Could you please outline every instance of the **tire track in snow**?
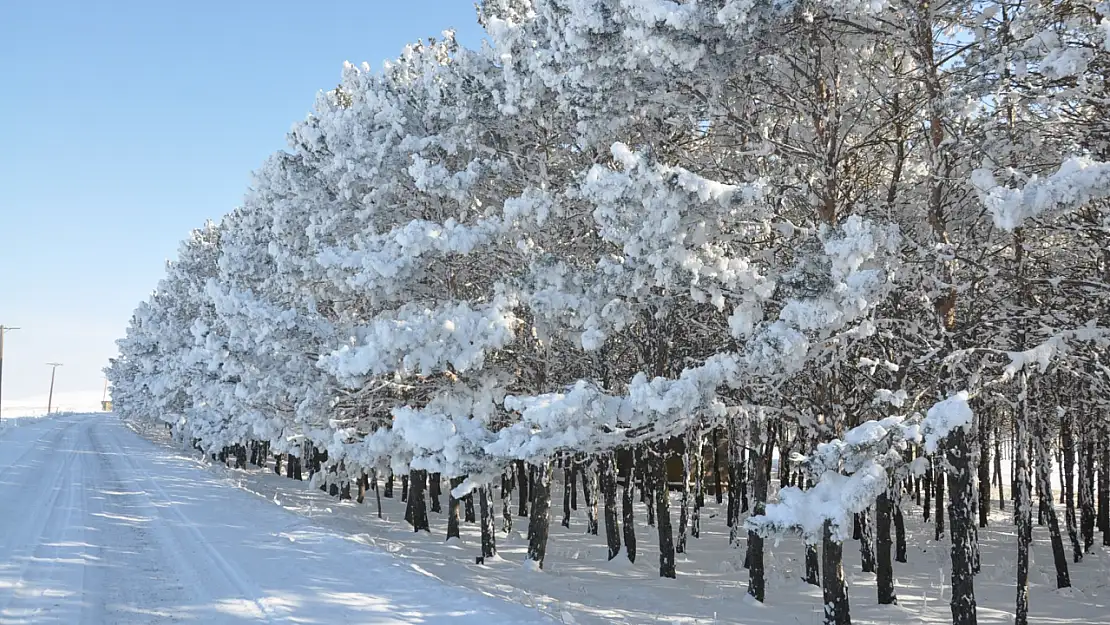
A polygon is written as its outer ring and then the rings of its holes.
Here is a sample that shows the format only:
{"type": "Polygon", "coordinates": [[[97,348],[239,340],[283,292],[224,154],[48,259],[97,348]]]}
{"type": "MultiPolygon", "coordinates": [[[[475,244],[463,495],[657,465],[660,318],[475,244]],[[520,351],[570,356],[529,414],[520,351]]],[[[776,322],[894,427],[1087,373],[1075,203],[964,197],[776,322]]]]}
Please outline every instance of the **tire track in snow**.
{"type": "Polygon", "coordinates": [[[172,622],[177,620],[178,612],[187,613],[192,602],[206,603],[211,596],[202,592],[205,580],[197,568],[186,566],[186,554],[172,537],[157,535],[167,533],[149,513],[151,505],[132,482],[133,477],[124,475],[112,460],[118,453],[109,451],[94,428],[88,431],[91,457],[95,459],[97,496],[94,506],[90,508],[90,523],[97,523],[99,565],[90,585],[90,623],[135,623],[145,625],[156,622],[172,622]]]}
{"type": "MultiPolygon", "coordinates": [[[[11,445],[22,443],[32,443],[23,445],[18,456],[9,460],[0,461],[0,477],[4,477],[10,469],[19,463],[30,454],[36,451],[34,444],[42,440],[41,434],[38,438],[31,438],[31,435],[44,426],[54,425],[69,422],[59,419],[37,418],[35,422],[29,425],[21,425],[0,430],[0,435],[4,435],[4,439],[0,439],[0,444],[11,445]]],[[[65,431],[64,430],[50,429],[49,434],[55,434],[65,431]]]]}
{"type": "MultiPolygon", "coordinates": [[[[48,447],[56,453],[60,451],[62,460],[58,463],[47,462],[54,454],[45,455],[41,466],[27,465],[5,473],[4,478],[10,481],[14,473],[31,472],[31,481],[15,480],[15,489],[31,489],[45,498],[35,502],[26,515],[7,515],[5,522],[17,521],[18,525],[12,530],[4,532],[6,549],[0,552],[0,560],[10,563],[21,562],[8,584],[3,584],[7,596],[0,605],[0,622],[28,622],[24,618],[38,612],[41,608],[20,608],[20,604],[40,600],[48,588],[44,588],[36,596],[26,597],[27,591],[31,587],[29,577],[35,566],[45,560],[48,572],[57,564],[56,558],[43,559],[44,539],[53,532],[64,531],[72,515],[72,506],[57,504],[63,491],[67,491],[67,505],[72,496],[73,488],[65,488],[76,454],[72,444],[63,445],[63,441],[75,438],[73,434],[77,421],[58,421],[65,426],[50,431],[48,447]],[[48,486],[37,480],[49,477],[48,486]],[[59,516],[64,516],[62,523],[58,523],[59,516]]],[[[8,573],[0,569],[0,578],[9,577],[8,573]]],[[[35,444],[46,441],[40,438],[35,444]]]]}
{"type": "MultiPolygon", "coordinates": [[[[76,513],[84,520],[84,508],[76,505],[84,486],[76,478],[82,474],[81,470],[74,471],[75,459],[83,457],[77,450],[79,427],[66,429],[71,432],[76,429],[73,436],[67,437],[69,443],[61,449],[69,462],[58,472],[62,477],[60,489],[65,493],[64,499],[55,503],[32,554],[21,576],[24,582],[40,589],[36,592],[14,597],[7,611],[23,614],[37,623],[42,612],[48,607],[73,609],[73,595],[80,596],[66,577],[76,577],[75,573],[83,575],[86,564],[83,560],[79,566],[69,569],[75,562],[68,551],[83,543],[72,536],[76,528],[84,528],[84,523],[72,524],[76,513]],[[53,599],[61,600],[52,604],[53,599]]],[[[75,622],[75,618],[66,619],[58,618],[58,622],[75,622]]]]}
{"type": "MultiPolygon", "coordinates": [[[[277,616],[263,602],[261,598],[263,594],[260,588],[249,580],[238,567],[226,559],[223,555],[181,511],[172,498],[158,482],[149,478],[138,466],[130,453],[124,450],[119,440],[119,433],[131,431],[123,429],[122,424],[114,423],[110,427],[114,430],[108,438],[110,447],[126,466],[135,483],[146,485],[142,488],[148,507],[152,510],[154,515],[165,521],[164,527],[185,531],[192,539],[189,544],[200,547],[239,596],[253,605],[264,622],[272,623],[277,616]],[[156,492],[165,505],[157,505],[150,491],[156,492]],[[167,519],[161,512],[166,509],[175,519],[167,519]]],[[[182,543],[179,537],[170,535],[170,539],[182,543]]],[[[203,579],[208,576],[201,574],[198,578],[203,579]]]]}

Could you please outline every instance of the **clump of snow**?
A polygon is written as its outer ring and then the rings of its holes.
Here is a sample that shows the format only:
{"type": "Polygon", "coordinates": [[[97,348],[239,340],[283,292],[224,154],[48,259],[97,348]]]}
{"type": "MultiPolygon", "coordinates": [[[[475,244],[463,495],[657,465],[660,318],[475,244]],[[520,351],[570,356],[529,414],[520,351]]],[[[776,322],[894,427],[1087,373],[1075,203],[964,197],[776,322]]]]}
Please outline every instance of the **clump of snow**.
{"type": "Polygon", "coordinates": [[[972,182],[977,189],[981,200],[991,213],[996,226],[1006,230],[1013,230],[1021,226],[1028,219],[1043,215],[1050,216],[1075,210],[1093,201],[1110,196],[1110,164],[1095,161],[1087,157],[1074,157],[1063,162],[1058,171],[1044,178],[1033,175],[1022,189],[1015,189],[999,185],[989,170],[980,169],[973,172],[972,182]]]}
{"type": "Polygon", "coordinates": [[[922,430],[924,437],[924,445],[927,453],[935,453],[940,442],[958,428],[966,428],[970,426],[974,416],[969,404],[969,397],[967,391],[961,391],[949,398],[935,404],[928,410],[925,418],[922,423],[922,430]]]}
{"type": "Polygon", "coordinates": [[[874,394],[873,404],[877,404],[886,403],[892,405],[897,408],[901,408],[905,403],[908,398],[908,394],[905,390],[901,389],[894,391],[887,389],[877,389],[874,394]]]}
{"type": "Polygon", "coordinates": [[[834,540],[844,541],[851,537],[852,515],[867,509],[888,486],[887,470],[875,462],[869,462],[849,476],[830,471],[823,474],[813,488],[807,490],[791,487],[783,488],[779,494],[779,502],[767,504],[765,514],[749,517],[745,523],[747,529],[765,535],[776,535],[788,532],[799,532],[808,542],[815,543],[820,539],[825,522],[829,522],[834,540]]]}

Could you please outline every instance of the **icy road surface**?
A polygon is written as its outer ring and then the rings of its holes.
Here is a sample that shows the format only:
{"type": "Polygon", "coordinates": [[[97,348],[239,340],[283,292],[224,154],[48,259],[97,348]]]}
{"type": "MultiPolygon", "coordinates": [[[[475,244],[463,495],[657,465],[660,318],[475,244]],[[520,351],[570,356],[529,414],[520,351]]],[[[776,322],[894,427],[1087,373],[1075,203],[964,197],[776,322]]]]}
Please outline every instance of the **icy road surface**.
{"type": "Polygon", "coordinates": [[[20,420],[16,425],[0,421],[0,624],[277,623],[550,623],[533,610],[441,583],[393,557],[312,527],[305,520],[234,487],[139,437],[111,415],[95,414],[20,420]]]}

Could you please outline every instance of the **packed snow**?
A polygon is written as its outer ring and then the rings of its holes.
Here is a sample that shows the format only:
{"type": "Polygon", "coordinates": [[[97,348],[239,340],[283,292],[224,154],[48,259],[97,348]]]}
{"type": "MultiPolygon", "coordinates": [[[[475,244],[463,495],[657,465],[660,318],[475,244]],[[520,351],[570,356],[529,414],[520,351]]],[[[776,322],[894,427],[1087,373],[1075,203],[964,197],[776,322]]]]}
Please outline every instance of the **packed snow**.
{"type": "Polygon", "coordinates": [[[0,428],[0,537],[0,622],[6,625],[199,623],[214,624],[255,623],[539,623],[554,622],[539,612],[446,583],[422,568],[379,549],[358,544],[353,537],[315,524],[311,519],[279,509],[187,459],[173,455],[136,435],[110,413],[53,415],[47,418],[17,419],[0,428]]]}

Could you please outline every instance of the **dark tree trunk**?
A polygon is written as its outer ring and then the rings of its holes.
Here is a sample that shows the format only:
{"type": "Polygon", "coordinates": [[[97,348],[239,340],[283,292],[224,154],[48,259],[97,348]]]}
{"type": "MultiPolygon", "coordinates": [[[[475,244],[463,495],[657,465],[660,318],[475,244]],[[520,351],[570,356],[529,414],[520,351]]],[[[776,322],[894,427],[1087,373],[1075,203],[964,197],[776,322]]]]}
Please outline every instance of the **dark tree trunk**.
{"type": "Polygon", "coordinates": [[[857,516],[860,528],[860,542],[861,564],[863,572],[875,573],[876,569],[876,560],[874,536],[871,514],[871,509],[869,508],[857,516]]]}
{"type": "MultiPolygon", "coordinates": [[[[717,504],[723,503],[723,495],[722,474],[720,464],[720,455],[719,428],[714,428],[712,432],[713,458],[713,471],[715,483],[715,496],[717,504]]],[[[734,486],[730,485],[730,492],[734,486]]]]}
{"type": "Polygon", "coordinates": [[[656,508],[654,504],[658,488],[657,475],[654,465],[655,453],[649,446],[645,445],[638,450],[637,457],[641,479],[641,503],[645,503],[646,520],[649,527],[656,527],[656,508]]]}
{"type": "Polygon", "coordinates": [[[597,461],[591,461],[578,469],[582,477],[582,484],[584,503],[587,510],[587,534],[599,535],[599,523],[598,508],[600,495],[599,491],[597,461]]]}
{"type": "Polygon", "coordinates": [[[821,586],[821,577],[820,556],[817,552],[817,545],[812,545],[806,542],[806,583],[812,586],[821,586]]]}
{"type": "Polygon", "coordinates": [[[393,498],[394,482],[395,478],[394,474],[391,469],[385,482],[383,496],[387,498],[393,498]]]}
{"type": "Polygon", "coordinates": [[[312,448],[313,472],[320,472],[323,468],[324,463],[328,461],[328,454],[326,450],[319,450],[313,446],[312,448]]]}
{"type": "MultiPolygon", "coordinates": [[[[761,439],[763,423],[753,423],[750,427],[750,455],[749,474],[752,479],[752,486],[754,505],[753,515],[765,514],[769,476],[763,469],[764,459],[758,450],[767,455],[772,454],[770,445],[764,445],[761,439]]],[[[747,535],[747,561],[749,576],[748,594],[760,602],[765,601],[765,587],[766,583],[764,553],[764,539],[755,532],[749,531],[747,535]]],[[[741,525],[737,519],[737,526],[741,525]]]]}
{"type": "Polygon", "coordinates": [[[454,496],[454,489],[461,485],[464,480],[460,477],[455,477],[450,480],[450,490],[448,494],[448,517],[447,534],[446,539],[456,538],[460,538],[460,500],[454,496]]]}
{"type": "Polygon", "coordinates": [[[1100,459],[1097,478],[1098,508],[1097,518],[1099,527],[1103,535],[1103,546],[1110,546],[1110,437],[1104,429],[1102,435],[1102,441],[1099,446],[1100,452],[1100,459]]]}
{"type": "Polygon", "coordinates": [[[895,552],[895,560],[900,563],[907,563],[907,547],[904,517],[899,497],[895,502],[893,509],[893,516],[895,531],[895,541],[896,545],[895,552]]]}
{"type": "Polygon", "coordinates": [[[405,503],[404,516],[405,521],[411,525],[414,525],[413,516],[413,506],[412,502],[405,499],[401,500],[405,503]]]}
{"type": "Polygon", "coordinates": [[[978,462],[978,499],[979,527],[987,527],[990,508],[990,420],[985,414],[979,417],[978,444],[980,455],[978,462]]]}
{"type": "Polygon", "coordinates": [[[820,556],[816,545],[807,543],[805,549],[805,557],[806,573],[805,580],[809,585],[817,586],[821,586],[820,575],[820,556]]]}
{"type": "Polygon", "coordinates": [[[1080,531],[1083,541],[1084,553],[1089,552],[1094,543],[1094,530],[1096,522],[1096,515],[1094,497],[1094,445],[1088,441],[1081,448],[1079,488],[1080,520],[1080,531]]]}
{"type": "Polygon", "coordinates": [[[274,465],[274,473],[281,476],[282,470],[282,454],[275,454],[274,457],[275,462],[274,465]]]}
{"type": "MultiPolygon", "coordinates": [[[[922,506],[922,479],[919,477],[914,477],[912,480],[914,499],[915,497],[915,502],[918,506],[922,506]]],[[[913,447],[907,453],[907,465],[921,452],[915,450],[913,447]]]]}
{"type": "Polygon", "coordinates": [[[377,510],[377,516],[380,520],[382,517],[381,492],[378,485],[377,470],[375,469],[370,477],[373,490],[375,494],[377,510]]]}
{"type": "Polygon", "coordinates": [[[530,501],[529,485],[530,486],[529,472],[525,464],[522,460],[517,460],[514,465],[518,483],[517,485],[518,495],[518,516],[523,517],[529,516],[528,502],[530,501]]]}
{"type": "Polygon", "coordinates": [[[1017,544],[1018,550],[1016,568],[1016,594],[1015,625],[1028,625],[1029,589],[1029,552],[1032,535],[1032,508],[1029,467],[1026,442],[1029,438],[1024,418],[1028,415],[1028,410],[1023,410],[1015,417],[1014,474],[1013,491],[1015,499],[1014,504],[1017,526],[1017,544]]]}
{"type": "MultiPolygon", "coordinates": [[[[1046,504],[1046,496],[1042,488],[1042,484],[1039,475],[1039,466],[1034,469],[1035,472],[1033,476],[1035,492],[1037,499],[1037,526],[1045,526],[1045,514],[1046,506],[1051,505],[1051,499],[1046,504]]],[[[1034,449],[1032,440],[1029,447],[1029,456],[1032,462],[1040,463],[1039,455],[1034,449]]]]}
{"type": "Polygon", "coordinates": [[[568,458],[570,473],[567,480],[570,490],[570,509],[576,511],[578,508],[578,500],[577,475],[580,469],[578,461],[574,457],[568,458]]]}
{"type": "Polygon", "coordinates": [[[1053,506],[1053,496],[1051,486],[1051,456],[1047,449],[1047,428],[1042,427],[1038,440],[1035,445],[1037,452],[1037,472],[1043,497],[1041,501],[1050,534],[1058,588],[1065,588],[1071,586],[1066,553],[1060,529],[1057,515],[1053,506]]]}
{"type": "Polygon", "coordinates": [[[791,467],[789,459],[790,449],[780,449],[779,462],[779,488],[781,489],[790,485],[790,467],[791,467]]]}
{"type": "Polygon", "coordinates": [[[600,455],[598,459],[599,477],[601,492],[604,500],[603,511],[605,522],[608,551],[608,559],[612,560],[619,554],[621,547],[620,529],[617,517],[616,500],[616,477],[614,473],[612,454],[607,452],[600,455]]]}
{"type": "Polygon", "coordinates": [[[441,502],[441,482],[442,478],[440,472],[429,474],[429,494],[431,513],[442,513],[441,502]]]}
{"type": "Polygon", "coordinates": [[[981,556],[979,542],[979,529],[973,522],[970,526],[972,535],[970,541],[973,557],[972,573],[977,576],[981,570],[981,556]]]}
{"type": "Polygon", "coordinates": [[[749,501],[748,484],[751,479],[749,472],[749,466],[746,460],[746,451],[742,446],[738,451],[738,456],[737,469],[738,473],[737,478],[739,486],[740,500],[739,512],[736,517],[737,522],[739,519],[739,514],[749,511],[750,505],[749,501]]]}
{"type": "Polygon", "coordinates": [[[481,545],[482,559],[491,558],[496,554],[495,535],[495,525],[494,516],[492,508],[492,491],[490,485],[482,485],[479,490],[479,501],[481,520],[481,545]]]}
{"type": "Polygon", "coordinates": [[[822,587],[824,606],[824,625],[851,625],[849,601],[843,568],[843,545],[833,539],[830,521],[825,521],[823,535],[822,587]]]}
{"type": "Polygon", "coordinates": [[[629,469],[622,493],[622,520],[625,548],[629,561],[634,563],[636,558],[636,540],[633,511],[634,497],[635,461],[633,458],[629,464],[629,469]]]}
{"type": "Polygon", "coordinates": [[[411,470],[409,475],[401,475],[401,494],[400,498],[402,502],[407,502],[409,494],[409,485],[411,474],[411,470]]]}
{"type": "Polygon", "coordinates": [[[536,480],[533,485],[531,514],[529,518],[529,537],[528,556],[541,570],[543,566],[549,534],[550,518],[550,506],[551,494],[550,490],[552,469],[550,461],[546,461],[537,468],[536,480]]]}
{"type": "Polygon", "coordinates": [[[704,482],[703,441],[700,427],[696,433],[694,438],[696,446],[694,454],[694,464],[695,486],[694,505],[692,513],[690,535],[695,538],[700,538],[700,525],[701,515],[700,511],[704,504],[704,482]]]}
{"type": "MultiPolygon", "coordinates": [[[[805,581],[809,584],[816,586],[821,586],[820,571],[820,558],[816,542],[812,543],[807,540],[805,546],[805,564],[806,568],[805,581]]],[[[812,479],[806,479],[803,483],[806,489],[813,488],[813,483],[812,479]]]]}
{"type": "Polygon", "coordinates": [[[571,495],[571,491],[573,484],[574,476],[569,464],[569,459],[565,459],[566,464],[563,470],[563,518],[561,522],[563,527],[569,528],[572,508],[571,495]]]}
{"type": "Polygon", "coordinates": [[[739,498],[737,474],[738,470],[733,468],[731,460],[730,455],[727,471],[729,480],[729,484],[725,506],[726,510],[726,526],[731,528],[737,525],[737,519],[739,516],[740,502],[739,498]]]}
{"type": "Polygon", "coordinates": [[[412,524],[415,532],[429,531],[430,527],[424,493],[426,488],[427,476],[426,471],[411,470],[410,473],[410,479],[409,506],[411,509],[412,524]]]}
{"type": "Polygon", "coordinates": [[[676,578],[675,551],[674,540],[669,507],[669,490],[666,483],[666,441],[658,443],[657,451],[649,458],[653,467],[655,490],[655,500],[659,554],[659,573],[662,578],[676,578]]]}
{"type": "MultiPolygon", "coordinates": [[[[1059,481],[1062,486],[1066,479],[1062,453],[1062,449],[1055,449],[1055,458],[1059,481]]],[[[1064,489],[1061,488],[1060,498],[1059,503],[1062,505],[1066,503],[1064,489]]]]}
{"type": "MultiPolygon", "coordinates": [[[[1016,527],[1018,523],[1019,512],[1017,509],[1017,504],[1018,500],[1015,486],[1018,480],[1017,455],[1017,437],[1016,426],[1011,434],[1011,460],[1010,464],[1011,480],[1011,494],[1010,498],[1014,508],[1013,513],[1013,521],[1016,527]]],[[[1030,459],[1026,456],[1026,463],[1030,459]]]]}
{"type": "Polygon", "coordinates": [[[923,477],[923,521],[927,523],[930,521],[931,514],[933,474],[932,464],[932,460],[929,459],[930,465],[925,471],[923,477]]]}
{"type": "Polygon", "coordinates": [[[999,428],[996,427],[994,434],[994,456],[995,478],[998,491],[998,501],[1000,510],[1005,510],[1005,500],[1004,485],[1002,475],[1002,467],[1001,438],[999,428]]]}
{"type": "Polygon", "coordinates": [[[747,508],[741,500],[742,497],[746,497],[746,488],[743,475],[744,465],[744,460],[742,452],[744,445],[738,427],[734,422],[730,422],[727,428],[727,466],[729,483],[726,516],[726,525],[734,530],[729,535],[735,540],[741,512],[747,508]]]}
{"type": "Polygon", "coordinates": [[[365,501],[365,497],[368,487],[367,474],[363,471],[361,471],[357,483],[356,502],[362,505],[365,501]]]}
{"type": "Polygon", "coordinates": [[[945,536],[945,516],[944,512],[945,504],[945,489],[946,483],[945,476],[945,472],[939,460],[934,459],[933,480],[933,485],[935,492],[935,540],[939,541],[945,536]]]}
{"type": "Polygon", "coordinates": [[[684,441],[682,460],[683,460],[682,483],[678,537],[675,549],[677,553],[684,553],[686,546],[689,521],[690,485],[691,455],[690,457],[691,437],[688,433],[684,441]]]}
{"type": "Polygon", "coordinates": [[[512,465],[509,466],[511,467],[502,474],[502,488],[501,492],[502,504],[502,530],[507,534],[512,531],[513,524],[513,520],[510,500],[514,485],[514,479],[512,465]]]}
{"type": "MultiPolygon", "coordinates": [[[[741,507],[741,488],[744,478],[743,471],[747,469],[743,452],[746,443],[736,420],[732,418],[727,425],[728,467],[729,486],[728,513],[727,524],[730,529],[729,538],[729,543],[734,547],[738,546],[742,528],[740,521],[741,507]]],[[[750,554],[746,551],[744,563],[744,567],[748,569],[750,554]]],[[[756,471],[760,470],[757,466],[756,471]]]]}
{"type": "MultiPolygon", "coordinates": [[[[957,428],[948,436],[946,454],[948,467],[949,497],[948,515],[951,523],[951,554],[952,594],[950,604],[953,625],[975,625],[977,621],[977,608],[974,587],[974,572],[975,568],[974,537],[975,526],[973,512],[974,492],[968,432],[961,428],[957,428]]],[[[937,517],[939,527],[945,515],[938,498],[937,517]]],[[[937,477],[938,488],[944,484],[944,472],[937,477]]]]}
{"type": "Polygon", "coordinates": [[[1063,471],[1062,489],[1065,508],[1065,524],[1072,547],[1074,562],[1079,563],[1082,559],[1085,552],[1079,537],[1076,515],[1074,485],[1075,443],[1073,432],[1073,416],[1070,411],[1061,416],[1061,443],[1063,459],[1062,465],[1063,471]]]}
{"type": "Polygon", "coordinates": [[[464,520],[468,523],[476,523],[476,517],[473,493],[469,493],[463,498],[464,520]]]}
{"type": "Polygon", "coordinates": [[[878,603],[884,605],[897,603],[891,555],[892,546],[891,533],[892,507],[889,492],[884,492],[878,497],[876,510],[877,514],[877,581],[878,603]]]}

